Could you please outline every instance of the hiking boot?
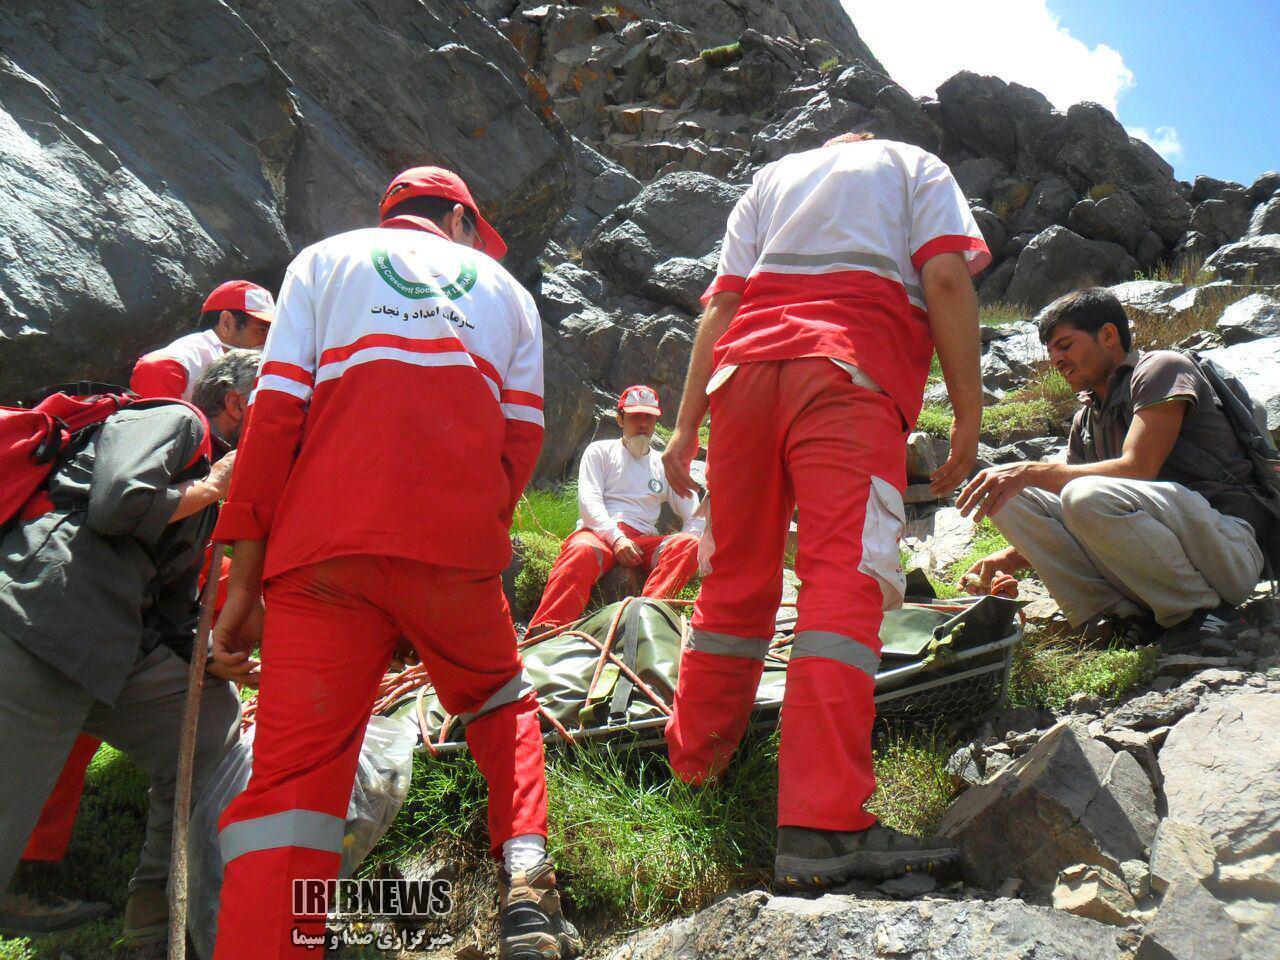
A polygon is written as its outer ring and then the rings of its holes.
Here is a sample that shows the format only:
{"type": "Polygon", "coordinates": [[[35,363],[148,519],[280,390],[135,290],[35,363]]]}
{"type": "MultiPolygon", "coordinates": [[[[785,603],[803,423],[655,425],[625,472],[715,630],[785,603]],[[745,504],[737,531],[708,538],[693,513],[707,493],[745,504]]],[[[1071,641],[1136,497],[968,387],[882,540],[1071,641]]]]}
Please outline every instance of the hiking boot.
{"type": "Polygon", "coordinates": [[[106,915],[110,909],[107,903],[75,900],[54,896],[39,898],[31,896],[9,893],[0,900],[0,932],[10,936],[36,936],[74,929],[106,915]]]}
{"type": "Polygon", "coordinates": [[[1238,608],[1224,603],[1215,608],[1198,610],[1179,623],[1171,627],[1156,641],[1163,653],[1174,654],[1196,650],[1207,640],[1226,641],[1248,625],[1238,608]]]}
{"type": "Polygon", "coordinates": [[[1151,616],[1143,614],[1135,616],[1106,615],[1098,618],[1086,625],[1082,632],[1082,639],[1093,644],[1118,645],[1127,648],[1145,646],[1156,642],[1162,634],[1162,629],[1151,616]]]}
{"type": "Polygon", "coordinates": [[[167,938],[169,921],[169,905],[165,886],[153,884],[142,886],[131,892],[127,900],[122,940],[125,946],[136,947],[159,942],[167,938]]]}
{"type": "Polygon", "coordinates": [[[504,867],[499,876],[500,891],[499,910],[500,939],[499,960],[568,960],[580,954],[581,943],[577,930],[563,915],[552,864],[545,860],[534,869],[509,875],[504,867]]]}
{"type": "Polygon", "coordinates": [[[915,838],[877,824],[863,831],[843,832],[799,827],[779,827],[774,886],[796,890],[823,890],[848,879],[884,880],[915,872],[931,872],[944,864],[955,862],[960,855],[956,846],[948,839],[934,836],[915,838]]]}

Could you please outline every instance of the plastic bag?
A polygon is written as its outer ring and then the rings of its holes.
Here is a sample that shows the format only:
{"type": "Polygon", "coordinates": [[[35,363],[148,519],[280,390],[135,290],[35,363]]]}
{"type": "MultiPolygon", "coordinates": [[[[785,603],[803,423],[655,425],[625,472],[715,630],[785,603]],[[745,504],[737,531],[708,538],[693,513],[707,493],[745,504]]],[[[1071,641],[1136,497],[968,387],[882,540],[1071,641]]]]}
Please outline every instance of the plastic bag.
{"type": "MultiPolygon", "coordinates": [[[[357,774],[346,816],[340,877],[350,877],[390,826],[406,797],[412,774],[412,755],[417,736],[416,726],[408,721],[374,716],[368,724],[357,767],[357,774]]],[[[211,959],[216,935],[223,867],[218,835],[218,821],[231,800],[243,791],[249,780],[252,756],[251,749],[255,728],[251,727],[222,761],[193,810],[190,821],[188,845],[188,933],[201,960],[211,959]]]]}

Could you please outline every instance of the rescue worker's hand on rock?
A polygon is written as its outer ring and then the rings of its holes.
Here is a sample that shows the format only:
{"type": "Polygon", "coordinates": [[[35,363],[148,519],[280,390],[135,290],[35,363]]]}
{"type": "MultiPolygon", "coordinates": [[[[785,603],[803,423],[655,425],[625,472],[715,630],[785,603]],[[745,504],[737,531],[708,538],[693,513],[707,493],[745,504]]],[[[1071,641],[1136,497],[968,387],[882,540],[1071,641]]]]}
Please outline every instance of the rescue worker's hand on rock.
{"type": "Polygon", "coordinates": [[[670,438],[663,454],[662,460],[668,484],[675,493],[683,497],[689,497],[697,494],[699,488],[690,475],[690,466],[698,451],[700,443],[696,430],[686,430],[677,426],[670,438]]]}
{"type": "Polygon", "coordinates": [[[950,434],[950,451],[946,462],[930,476],[930,490],[936,496],[948,494],[969,477],[975,463],[980,429],[980,420],[970,423],[957,420],[953,422],[950,434]]]}
{"type": "Polygon", "coordinates": [[[1028,462],[1015,462],[991,467],[980,471],[966,486],[957,499],[956,506],[965,517],[971,514],[975,523],[995,514],[1011,499],[1025,489],[1036,485],[1036,474],[1039,464],[1028,462]]]}
{"type": "Polygon", "coordinates": [[[632,540],[624,536],[619,538],[614,544],[613,549],[615,559],[625,567],[638,567],[643,561],[643,556],[632,540]]]}

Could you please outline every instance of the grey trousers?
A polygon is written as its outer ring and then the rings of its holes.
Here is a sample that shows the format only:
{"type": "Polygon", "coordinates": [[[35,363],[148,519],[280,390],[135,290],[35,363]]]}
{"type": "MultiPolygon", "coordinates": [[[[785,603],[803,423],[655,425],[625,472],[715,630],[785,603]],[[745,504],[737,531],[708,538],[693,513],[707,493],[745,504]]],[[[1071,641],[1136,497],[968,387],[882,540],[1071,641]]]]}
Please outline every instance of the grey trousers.
{"type": "Polygon", "coordinates": [[[1262,571],[1263,557],[1250,524],[1215,511],[1203,496],[1177,483],[1084,476],[1068,483],[1058,496],[1039,489],[1027,489],[1011,500],[991,518],[1002,534],[1031,564],[1074,627],[1105,613],[1128,615],[1146,609],[1162,627],[1172,626],[1198,609],[1213,608],[1223,601],[1237,605],[1251,594],[1262,571]]]}
{"type": "MultiPolygon", "coordinates": [[[[134,666],[114,707],[96,701],[85,690],[8,637],[0,636],[0,892],[6,891],[32,831],[79,732],[101,739],[126,755],[151,778],[145,843],[129,889],[166,882],[169,870],[179,734],[186,693],[188,664],[166,647],[157,648],[134,666]]],[[[193,789],[195,798],[226,752],[239,738],[240,701],[230,683],[206,676],[198,724],[193,789]]]]}

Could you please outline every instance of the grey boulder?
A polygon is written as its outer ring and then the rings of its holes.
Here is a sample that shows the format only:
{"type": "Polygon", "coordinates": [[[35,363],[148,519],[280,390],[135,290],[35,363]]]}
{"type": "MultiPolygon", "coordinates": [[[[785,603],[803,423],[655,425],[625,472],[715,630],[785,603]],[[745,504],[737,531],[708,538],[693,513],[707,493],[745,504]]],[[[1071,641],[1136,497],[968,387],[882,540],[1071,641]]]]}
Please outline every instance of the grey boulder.
{"type": "Polygon", "coordinates": [[[952,902],[879,902],[832,894],[815,900],[771,896],[759,891],[730,897],[696,915],[632,937],[609,954],[609,960],[720,960],[725,957],[778,960],[812,957],[879,958],[898,957],[935,958],[939,960],[990,960],[993,956],[1018,960],[1119,960],[1122,952],[1114,929],[1086,919],[1012,900],[952,902]]]}
{"type": "Polygon", "coordinates": [[[1193,208],[1188,229],[1201,233],[1216,247],[1238,240],[1243,236],[1250,223],[1250,206],[1243,190],[1230,189],[1223,192],[1219,199],[1207,200],[1193,208]]]}
{"type": "Polygon", "coordinates": [[[1267,234],[1280,234],[1280,194],[1259,204],[1252,212],[1246,232],[1246,237],[1255,237],[1267,234]]]}
{"type": "Polygon", "coordinates": [[[1260,904],[1280,902],[1280,740],[1273,735],[1280,721],[1280,698],[1264,692],[1242,692],[1206,703],[1173,727],[1160,754],[1169,817],[1202,827],[1211,840],[1220,873],[1212,888],[1242,920],[1256,916],[1260,904]]]}
{"type": "Polygon", "coordinates": [[[1240,283],[1273,284],[1280,283],[1280,233],[1270,233],[1250,237],[1227,245],[1213,253],[1205,262],[1205,267],[1214,271],[1221,278],[1240,283]]]}
{"type": "Polygon", "coordinates": [[[1099,200],[1083,199],[1071,209],[1067,223],[1071,230],[1086,238],[1107,241],[1121,245],[1131,253],[1135,253],[1148,232],[1148,221],[1143,211],[1129,195],[1122,191],[1117,191],[1099,200]]]}
{"type": "Polygon", "coordinates": [[[1098,865],[1118,874],[1122,862],[1142,857],[1153,840],[1157,823],[1154,794],[1146,773],[1129,753],[1113,751],[1064,721],[1053,727],[1033,748],[990,781],[963,793],[945,813],[938,830],[959,844],[967,880],[993,890],[1010,877],[1021,879],[1027,894],[1047,897],[1053,890],[1060,870],[1075,864],[1098,865]]]}
{"type": "Polygon", "coordinates": [[[1217,330],[1224,343],[1229,345],[1267,337],[1280,336],[1280,300],[1266,293],[1253,293],[1232,304],[1225,309],[1218,321],[1217,330]]]}
{"type": "Polygon", "coordinates": [[[695,313],[700,309],[699,298],[715,275],[718,248],[729,212],[745,189],[703,173],[680,171],[663,176],[601,223],[583,249],[587,261],[627,291],[695,313]]]}
{"type": "Polygon", "coordinates": [[[1011,302],[1026,304],[1031,309],[1039,309],[1063,294],[1084,287],[1115,284],[1132,278],[1137,268],[1136,262],[1122,246],[1104,241],[1087,240],[1064,227],[1055,225],[1048,228],[1034,238],[1021,253],[1005,296],[1011,302]]]}
{"type": "Polygon", "coordinates": [[[1176,242],[1186,231],[1191,212],[1190,207],[1177,190],[1171,167],[1147,144],[1130,136],[1116,118],[1102,106],[1092,103],[1078,103],[1069,108],[1061,131],[1050,146],[1052,167],[1081,191],[1104,185],[1125,190],[1144,212],[1153,230],[1169,243],[1176,242]]]}
{"type": "Polygon", "coordinates": [[[1166,893],[1155,918],[1146,929],[1135,956],[1135,960],[1237,960],[1240,928],[1218,901],[1195,879],[1185,879],[1177,882],[1166,893]]]}
{"type": "MultiPolygon", "coordinates": [[[[1065,224],[1071,212],[1079,200],[1079,195],[1065,179],[1053,175],[1039,182],[1013,219],[1010,227],[1011,233],[1037,233],[1054,224],[1065,224]]],[[[1145,220],[1142,224],[1145,233],[1145,220]]]]}
{"type": "Polygon", "coordinates": [[[1169,304],[1187,290],[1182,284],[1155,280],[1131,280],[1108,288],[1127,310],[1143,313],[1162,314],[1169,312],[1169,304]]]}

